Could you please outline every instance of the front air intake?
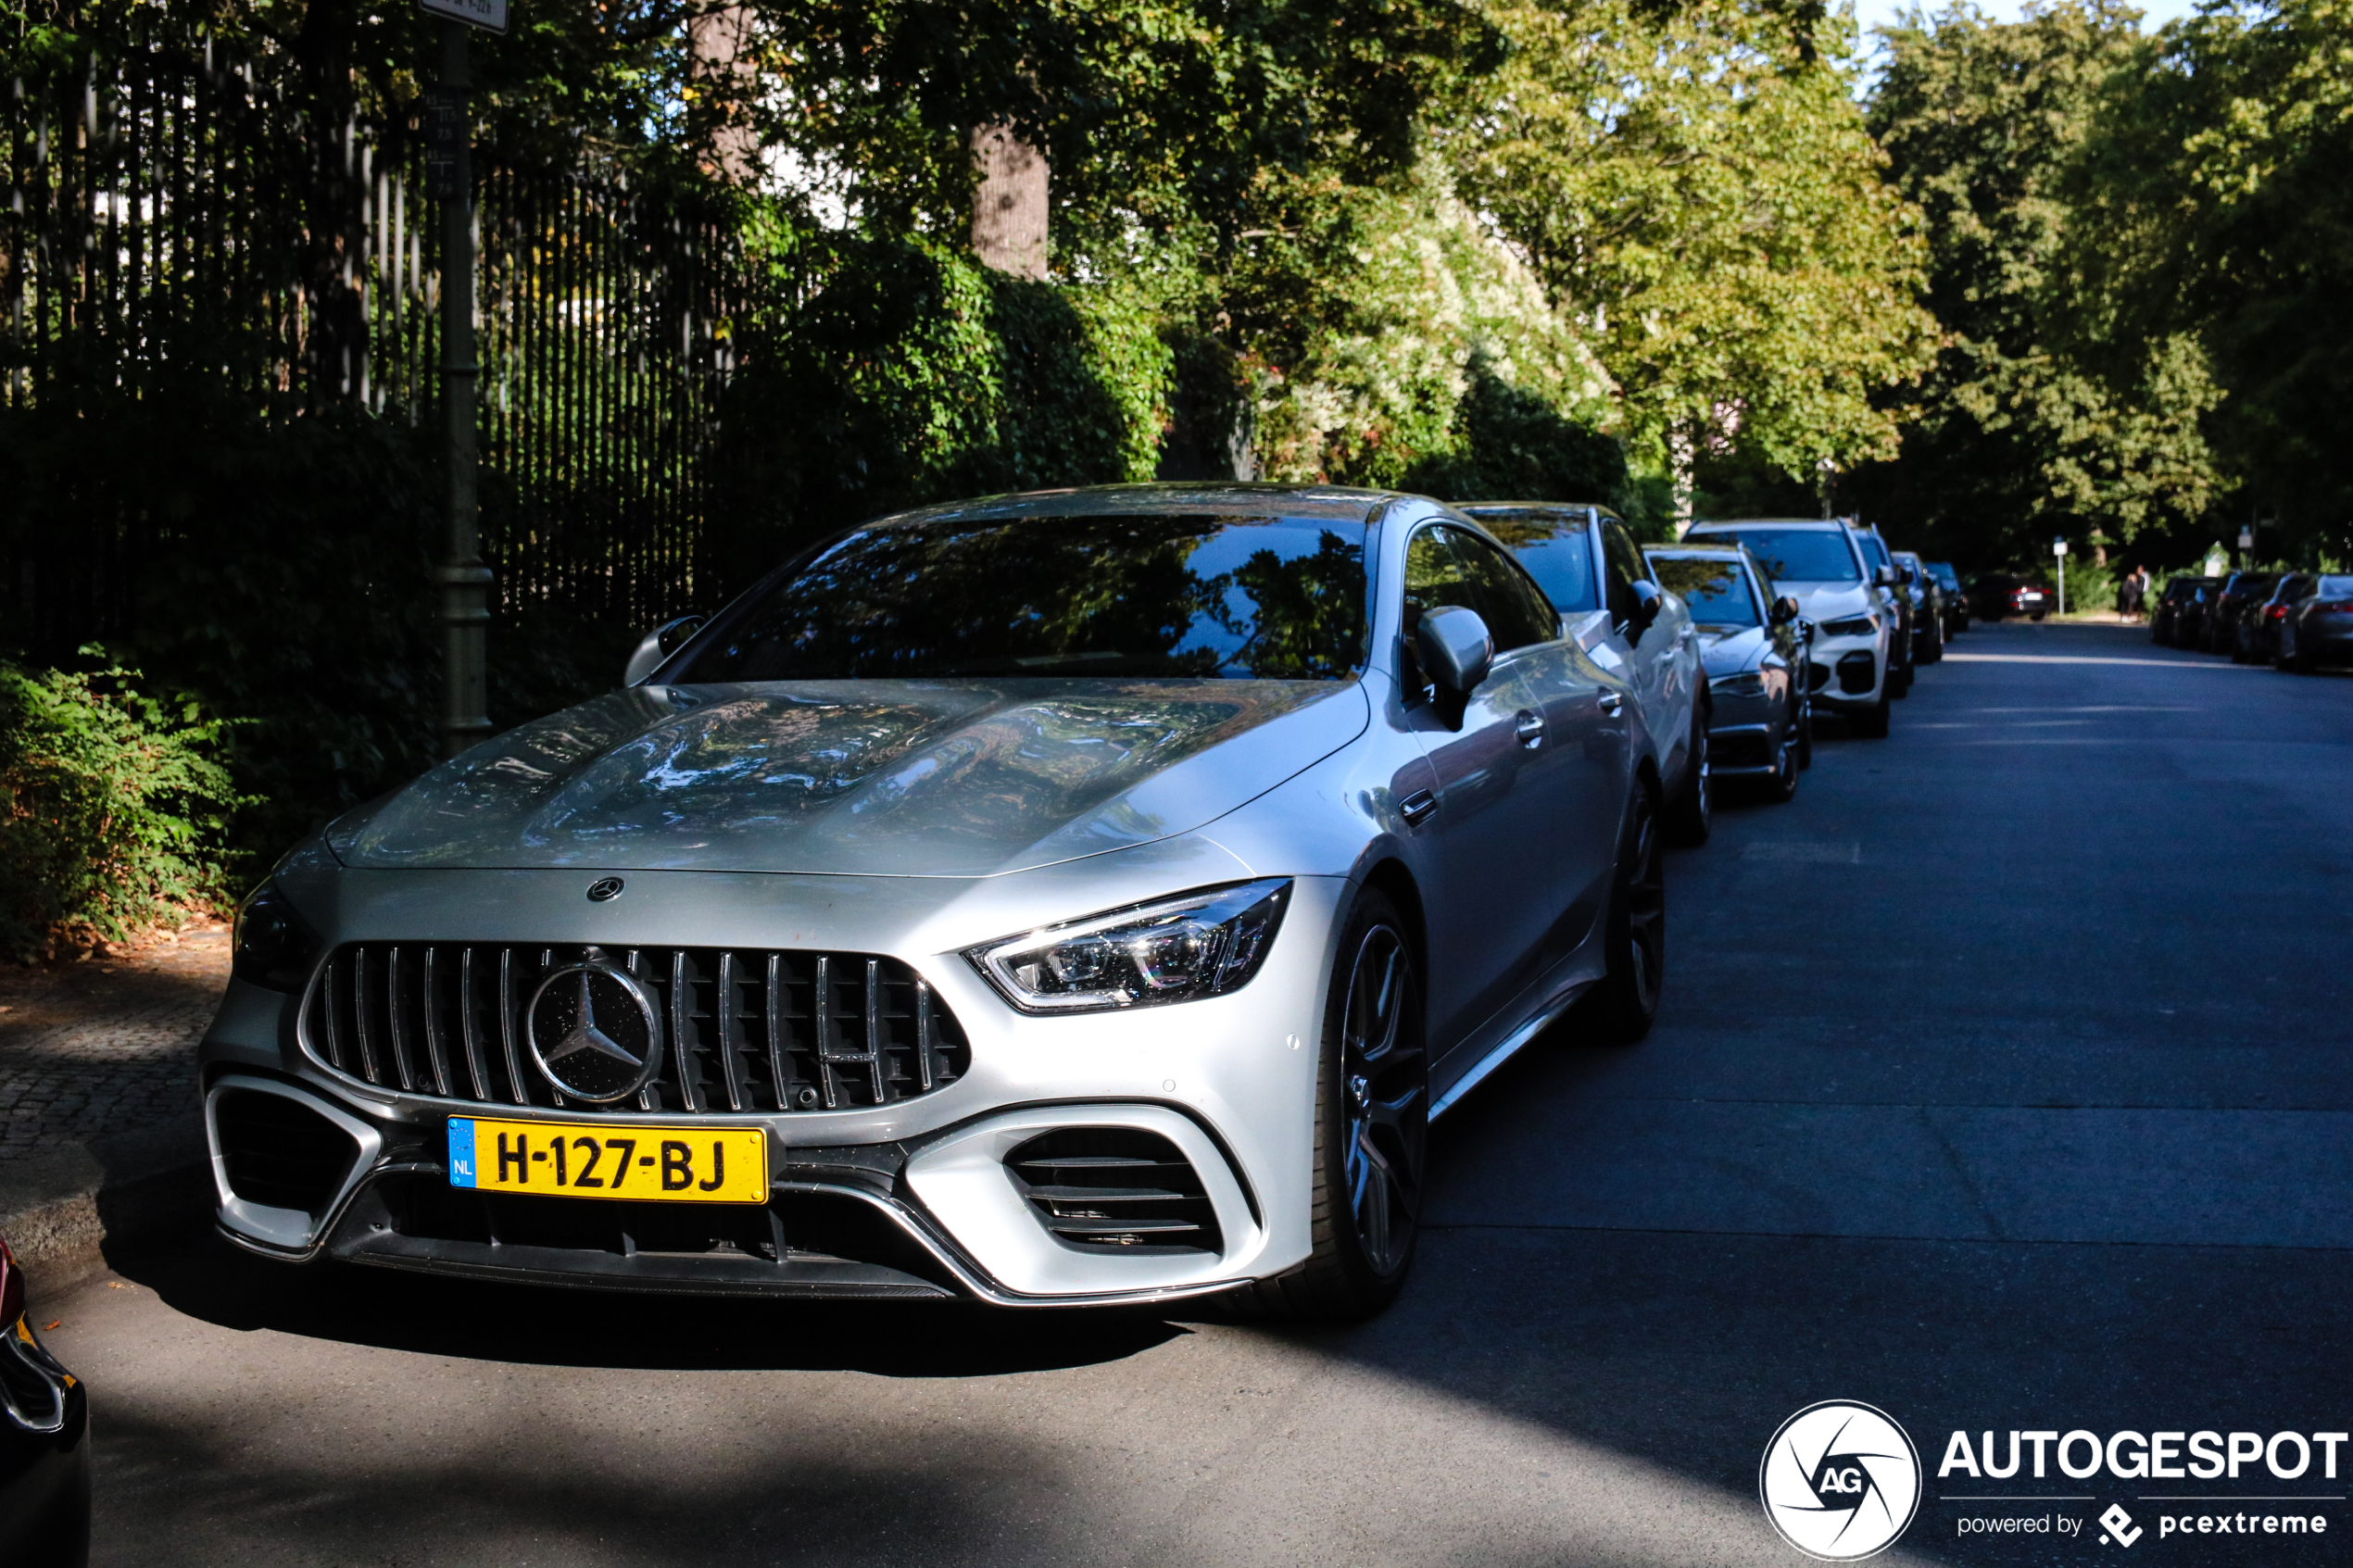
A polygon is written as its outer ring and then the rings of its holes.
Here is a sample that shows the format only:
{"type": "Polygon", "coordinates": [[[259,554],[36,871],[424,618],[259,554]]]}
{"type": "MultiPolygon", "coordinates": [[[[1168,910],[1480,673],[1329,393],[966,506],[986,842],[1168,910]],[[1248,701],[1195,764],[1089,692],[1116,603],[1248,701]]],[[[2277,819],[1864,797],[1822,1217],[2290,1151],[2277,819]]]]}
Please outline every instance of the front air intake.
{"type": "Polygon", "coordinates": [[[1121,1127],[1064,1128],[1026,1140],[1007,1156],[1005,1163],[1049,1232],[1065,1244],[1088,1251],[1222,1253],[1223,1237],[1199,1173],[1174,1143],[1157,1133],[1121,1127]]]}
{"type": "Polygon", "coordinates": [[[214,1121],[229,1188],[240,1200],[261,1207],[306,1211],[315,1219],[322,1217],[343,1186],[360,1150],[356,1140],[340,1126],[296,1099],[272,1093],[246,1090],[222,1092],[214,1109],[214,1121]]]}

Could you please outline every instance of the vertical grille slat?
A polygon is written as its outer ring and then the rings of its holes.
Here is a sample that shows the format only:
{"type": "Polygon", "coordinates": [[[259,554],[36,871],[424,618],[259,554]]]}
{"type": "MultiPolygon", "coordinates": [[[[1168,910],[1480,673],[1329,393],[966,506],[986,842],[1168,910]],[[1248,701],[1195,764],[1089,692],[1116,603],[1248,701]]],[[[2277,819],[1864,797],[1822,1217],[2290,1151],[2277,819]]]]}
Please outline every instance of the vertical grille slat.
{"type": "Polygon", "coordinates": [[[484,1057],[476,1000],[477,991],[474,976],[474,948],[468,947],[462,950],[459,971],[459,1014],[462,1044],[465,1051],[472,1096],[475,1100],[486,1102],[492,1098],[488,1072],[484,1057]]]}
{"type": "Polygon", "coordinates": [[[363,1074],[370,1085],[383,1084],[370,1023],[372,1010],[368,982],[369,950],[364,945],[355,949],[352,959],[355,1024],[363,1074]]]}
{"type": "Polygon", "coordinates": [[[600,951],[576,947],[372,942],[344,947],[330,956],[303,1005],[302,1047],[321,1066],[377,1086],[483,1106],[548,1107],[614,1116],[794,1112],[857,1109],[911,1098],[952,1085],[970,1069],[970,1048],[953,1014],[922,976],[899,960],[870,954],[665,947],[629,950],[623,967],[655,994],[665,1036],[662,1066],[650,1086],[624,1105],[591,1107],[555,1092],[525,1050],[523,1010],[547,975],[600,951]]]}
{"type": "Polygon", "coordinates": [[[453,1092],[437,986],[437,948],[429,946],[424,949],[422,972],[422,999],[427,1058],[436,1092],[442,1098],[449,1098],[453,1092]]]}
{"type": "Polygon", "coordinates": [[[521,1068],[512,970],[513,959],[512,949],[501,949],[497,980],[498,1022],[510,1097],[517,1106],[529,1104],[521,1068]]]}

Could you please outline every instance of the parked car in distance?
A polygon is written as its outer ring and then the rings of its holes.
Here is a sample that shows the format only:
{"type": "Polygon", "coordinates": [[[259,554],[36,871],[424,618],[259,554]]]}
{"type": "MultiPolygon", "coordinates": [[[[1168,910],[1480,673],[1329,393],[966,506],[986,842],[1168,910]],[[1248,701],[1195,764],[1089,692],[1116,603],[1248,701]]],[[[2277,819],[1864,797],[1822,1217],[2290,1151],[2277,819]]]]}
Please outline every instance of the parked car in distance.
{"type": "Polygon", "coordinates": [[[1891,658],[1894,671],[1890,696],[1900,699],[1908,696],[1915,676],[1915,628],[1913,604],[1902,570],[1875,524],[1854,528],[1878,594],[1895,622],[1891,658]]]}
{"type": "Polygon", "coordinates": [[[2196,624],[2202,615],[2207,596],[2221,586],[2221,578],[2183,574],[2172,577],[2158,598],[2150,612],[2150,640],[2162,646],[2185,647],[2193,646],[2196,624]]]}
{"type": "Polygon", "coordinates": [[[28,1317],[26,1279],[5,1241],[0,1239],[0,1562],[14,1568],[82,1568],[90,1554],[91,1476],[87,1391],[41,1344],[28,1317]]]}
{"type": "Polygon", "coordinates": [[[1997,621],[2020,614],[2037,622],[2043,621],[2056,603],[2048,586],[2007,573],[1987,573],[1972,578],[1969,592],[1972,613],[1980,620],[1997,621]]]}
{"type": "Polygon", "coordinates": [[[1498,501],[1462,504],[1455,509],[1472,518],[1505,545],[1545,591],[1567,622],[1568,635],[1605,669],[1626,673],[1643,709],[1643,735],[1666,794],[1667,829],[1674,841],[1693,846],[1709,836],[1713,799],[1705,672],[1691,615],[1680,600],[1666,594],[1622,520],[1607,508],[1589,504],[1498,501]]]}
{"type": "Polygon", "coordinates": [[[1967,632],[1969,624],[1969,608],[1960,579],[1954,566],[1947,562],[1926,562],[1926,567],[1940,585],[1945,608],[1946,621],[1945,630],[1948,638],[1967,632]]]}
{"type": "Polygon", "coordinates": [[[1917,665],[1939,663],[1943,656],[1946,618],[1941,583],[1931,575],[1917,553],[1895,552],[1893,559],[1906,574],[1906,591],[1909,598],[1913,663],[1917,665]]]}
{"type": "Polygon", "coordinates": [[[1889,734],[1896,621],[1885,598],[1898,576],[1892,563],[1883,569],[1870,568],[1856,532],[1837,520],[1779,519],[1694,522],[1680,542],[1686,545],[1745,546],[1763,567],[1777,594],[1796,597],[1802,614],[1815,625],[1808,681],[1814,703],[1847,720],[1859,736],[1881,739],[1889,734]]]}
{"type": "Polygon", "coordinates": [[[2310,593],[2315,580],[2311,574],[2292,572],[2281,574],[2263,601],[2251,604],[2238,614],[2229,645],[2233,663],[2270,663],[2276,655],[2278,632],[2293,606],[2310,593]]]}
{"type": "Polygon", "coordinates": [[[1696,624],[1710,690],[1710,749],[1718,781],[1751,781],[1762,786],[1768,800],[1788,801],[1811,757],[1811,696],[1807,643],[1811,631],[1793,596],[1775,596],[1764,569],[1744,547],[1683,545],[1648,547],[1645,552],[1664,586],[1685,601],[1696,624]]]}
{"type": "Polygon", "coordinates": [[[2279,574],[2268,571],[2244,571],[2229,574],[2201,624],[2199,646],[2210,653],[2234,653],[2236,634],[2241,621],[2249,611],[2266,600],[2277,583],[2279,574]]]}
{"type": "Polygon", "coordinates": [[[240,909],[228,994],[198,1052],[220,1231],[248,1252],[289,1265],[328,1259],[459,1277],[646,1291],[1101,1306],[1239,1292],[1282,1317],[1346,1318],[1379,1310],[1404,1282],[1423,1207],[1427,1123],[1579,1001],[1592,1029],[1629,1040],[1650,1028],[1666,972],[1662,806],[1629,678],[1580,647],[1537,582],[1481,527],[1426,497],[1324,486],[1169,484],[1084,488],[945,505],[873,521],[808,546],[669,651],[649,633],[618,689],[484,742],[297,845],[240,909]]]}
{"type": "Polygon", "coordinates": [[[2309,673],[2324,663],[2353,663],[2353,574],[2322,574],[2310,580],[2310,588],[2290,607],[2275,629],[2274,668],[2284,671],[2309,673]]]}

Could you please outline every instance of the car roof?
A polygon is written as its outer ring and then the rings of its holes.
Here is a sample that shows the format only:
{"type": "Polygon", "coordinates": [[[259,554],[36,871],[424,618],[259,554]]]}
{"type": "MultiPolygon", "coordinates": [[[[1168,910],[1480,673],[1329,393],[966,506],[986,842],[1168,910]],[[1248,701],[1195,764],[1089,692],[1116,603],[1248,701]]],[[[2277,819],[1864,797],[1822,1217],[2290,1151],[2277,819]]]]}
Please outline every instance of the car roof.
{"type": "Polygon", "coordinates": [[[1748,558],[1743,546],[1705,544],[1688,545],[1678,542],[1671,544],[1655,544],[1642,546],[1644,555],[1693,558],[1743,559],[1748,558]]]}
{"type": "Polygon", "coordinates": [[[1449,503],[1454,509],[1466,515],[1554,513],[1596,511],[1614,518],[1617,516],[1614,509],[1599,503],[1578,501],[1484,500],[1480,501],[1449,503]]]}
{"type": "Polygon", "coordinates": [[[1691,525],[1692,530],[1763,528],[1786,529],[1794,527],[1828,531],[1844,531],[1848,525],[1837,520],[1789,518],[1783,519],[1696,520],[1691,525]]]}

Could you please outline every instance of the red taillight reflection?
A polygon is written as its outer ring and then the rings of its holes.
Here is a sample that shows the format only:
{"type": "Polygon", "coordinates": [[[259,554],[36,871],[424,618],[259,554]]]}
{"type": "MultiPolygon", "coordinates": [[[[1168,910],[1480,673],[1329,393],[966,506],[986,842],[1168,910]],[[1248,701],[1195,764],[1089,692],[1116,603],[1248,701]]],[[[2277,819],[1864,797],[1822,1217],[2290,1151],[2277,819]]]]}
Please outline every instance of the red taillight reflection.
{"type": "Polygon", "coordinates": [[[2275,605],[2267,608],[2267,618],[2276,621],[2284,619],[2287,612],[2287,607],[2280,605],[2275,605]]]}

